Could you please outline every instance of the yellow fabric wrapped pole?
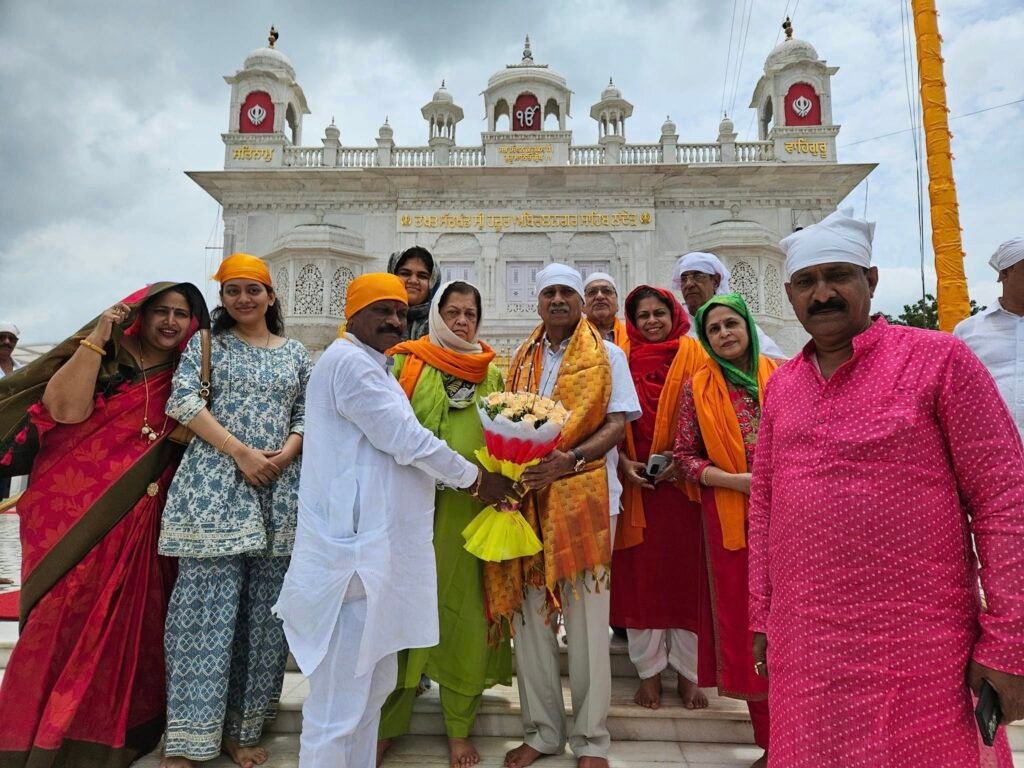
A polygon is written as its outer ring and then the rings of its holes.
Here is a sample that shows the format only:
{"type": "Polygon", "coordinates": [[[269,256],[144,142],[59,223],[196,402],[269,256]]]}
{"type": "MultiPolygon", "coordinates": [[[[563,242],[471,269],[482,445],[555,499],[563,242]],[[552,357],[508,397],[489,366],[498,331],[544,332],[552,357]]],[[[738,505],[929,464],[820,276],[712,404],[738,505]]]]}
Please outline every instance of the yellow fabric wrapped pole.
{"type": "Polygon", "coordinates": [[[937,277],[937,295],[939,328],[950,333],[957,323],[970,315],[970,304],[964,267],[956,188],[952,168],[952,157],[940,37],[934,0],[912,0],[915,29],[929,185],[929,192],[933,247],[937,277]]]}

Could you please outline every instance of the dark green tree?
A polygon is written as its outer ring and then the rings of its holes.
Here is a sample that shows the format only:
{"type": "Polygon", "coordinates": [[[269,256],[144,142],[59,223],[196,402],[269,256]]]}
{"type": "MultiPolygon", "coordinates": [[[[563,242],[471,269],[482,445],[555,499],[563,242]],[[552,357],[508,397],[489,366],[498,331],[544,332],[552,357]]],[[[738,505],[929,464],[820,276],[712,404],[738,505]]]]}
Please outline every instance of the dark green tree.
{"type": "MultiPolygon", "coordinates": [[[[887,321],[891,324],[938,330],[938,310],[936,297],[927,293],[924,298],[920,299],[912,305],[904,305],[902,313],[895,317],[885,314],[887,321]]],[[[970,303],[970,313],[973,316],[987,307],[980,306],[972,299],[970,303]]]]}

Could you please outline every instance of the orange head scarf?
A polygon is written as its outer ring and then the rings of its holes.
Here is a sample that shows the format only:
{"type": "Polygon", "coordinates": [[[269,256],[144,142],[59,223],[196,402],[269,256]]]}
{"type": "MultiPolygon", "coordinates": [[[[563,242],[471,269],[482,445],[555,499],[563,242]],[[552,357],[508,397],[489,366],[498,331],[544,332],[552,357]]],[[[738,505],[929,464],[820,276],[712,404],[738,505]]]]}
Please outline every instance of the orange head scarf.
{"type": "Polygon", "coordinates": [[[261,258],[245,253],[235,253],[222,261],[216,273],[211,278],[222,284],[233,279],[247,279],[257,281],[268,287],[272,287],[271,275],[266,264],[261,258]]]}
{"type": "Polygon", "coordinates": [[[345,316],[347,320],[366,307],[378,301],[389,300],[400,301],[408,305],[408,295],[403,281],[395,275],[384,273],[369,273],[360,276],[351,281],[348,287],[345,308],[345,316]]]}

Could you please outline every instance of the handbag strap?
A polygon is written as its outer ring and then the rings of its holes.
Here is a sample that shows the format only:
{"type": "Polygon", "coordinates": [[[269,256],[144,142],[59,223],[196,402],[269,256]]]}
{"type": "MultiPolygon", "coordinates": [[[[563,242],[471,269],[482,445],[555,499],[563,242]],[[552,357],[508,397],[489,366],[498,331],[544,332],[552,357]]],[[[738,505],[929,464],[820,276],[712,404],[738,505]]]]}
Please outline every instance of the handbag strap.
{"type": "Polygon", "coordinates": [[[201,357],[200,384],[199,395],[209,404],[211,397],[211,346],[210,329],[204,328],[198,331],[200,335],[201,345],[201,357]]]}

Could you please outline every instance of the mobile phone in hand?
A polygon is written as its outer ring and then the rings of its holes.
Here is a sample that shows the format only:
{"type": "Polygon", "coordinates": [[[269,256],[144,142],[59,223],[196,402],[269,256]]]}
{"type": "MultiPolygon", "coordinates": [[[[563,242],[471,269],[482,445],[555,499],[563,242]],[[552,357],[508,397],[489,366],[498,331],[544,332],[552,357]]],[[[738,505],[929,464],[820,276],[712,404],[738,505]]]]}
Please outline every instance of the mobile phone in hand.
{"type": "Polygon", "coordinates": [[[997,730],[1002,718],[1002,712],[997,693],[988,680],[983,679],[978,697],[978,703],[975,711],[975,715],[982,739],[986,746],[993,746],[997,730]]]}
{"type": "Polygon", "coordinates": [[[653,481],[657,475],[667,467],[670,462],[669,458],[661,454],[654,454],[650,456],[644,471],[644,474],[648,480],[653,481]]]}

